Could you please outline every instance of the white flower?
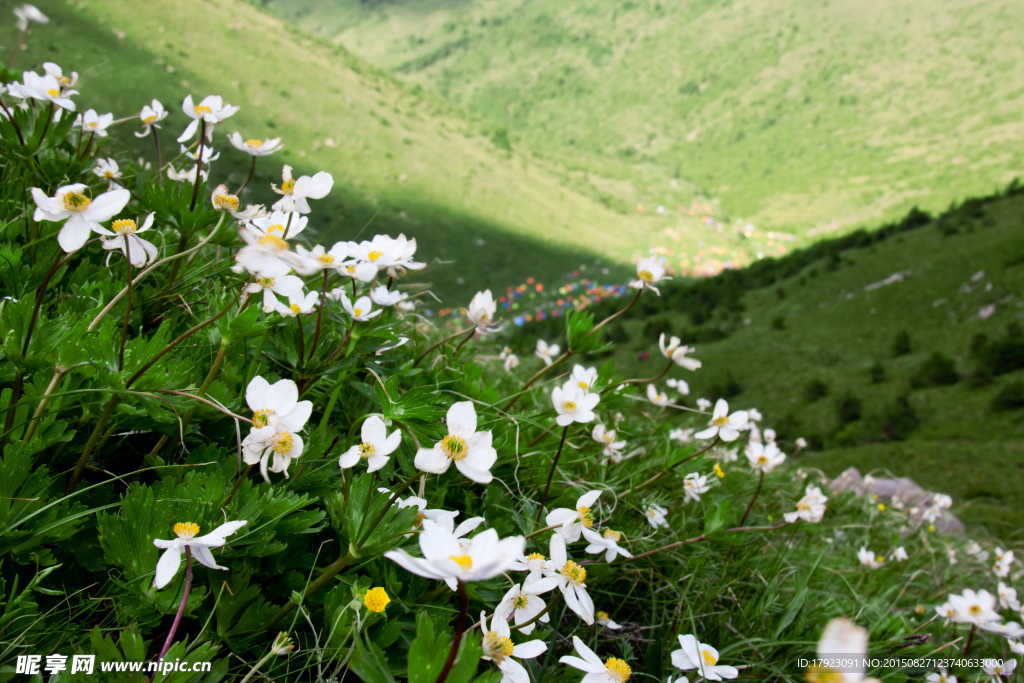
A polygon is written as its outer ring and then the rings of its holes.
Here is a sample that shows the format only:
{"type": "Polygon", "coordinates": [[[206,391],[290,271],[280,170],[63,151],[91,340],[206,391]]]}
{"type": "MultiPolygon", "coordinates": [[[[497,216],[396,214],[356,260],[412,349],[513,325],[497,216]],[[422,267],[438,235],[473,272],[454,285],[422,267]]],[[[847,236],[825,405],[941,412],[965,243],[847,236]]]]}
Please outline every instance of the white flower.
{"type": "MultiPolygon", "coordinates": [[[[460,513],[456,511],[449,511],[441,509],[426,509],[427,501],[421,497],[411,496],[405,499],[399,498],[396,499],[396,503],[399,509],[407,507],[417,507],[417,514],[414,524],[414,529],[421,526],[424,519],[428,519],[435,522],[439,522],[444,518],[451,518],[453,524],[445,524],[444,527],[450,529],[454,527],[454,520],[460,513]]],[[[390,495],[391,491],[386,488],[377,488],[378,492],[390,495]]]]}
{"type": "Polygon", "coordinates": [[[13,12],[17,18],[16,26],[19,31],[27,31],[29,22],[33,22],[43,24],[49,21],[48,17],[31,4],[26,3],[14,8],[13,12]]]}
{"type": "Polygon", "coordinates": [[[440,580],[451,579],[466,581],[482,581],[495,577],[508,570],[526,546],[522,535],[499,540],[497,532],[492,529],[485,530],[468,541],[460,542],[453,532],[438,523],[425,518],[418,540],[423,558],[415,558],[403,549],[388,552],[384,555],[411,573],[427,578],[440,580]]]}
{"type": "Polygon", "coordinates": [[[983,671],[987,674],[997,679],[1000,677],[1011,677],[1016,667],[1016,660],[1012,659],[1004,661],[1000,664],[995,664],[992,666],[983,666],[983,671]]]}
{"type": "Polygon", "coordinates": [[[625,557],[632,557],[631,553],[618,545],[618,541],[621,540],[621,533],[610,529],[605,529],[601,535],[589,528],[585,527],[581,529],[584,537],[590,544],[584,549],[587,554],[592,554],[605,553],[605,562],[610,563],[614,561],[619,554],[625,557]]]}
{"type": "Polygon", "coordinates": [[[762,414],[756,408],[748,409],[748,419],[753,422],[758,422],[762,420],[762,414]]]}
{"type": "Polygon", "coordinates": [[[1024,655],[1024,643],[1017,640],[1011,639],[1006,642],[1009,646],[1011,651],[1016,654],[1024,655]]]}
{"type": "Polygon", "coordinates": [[[864,677],[866,670],[865,662],[868,646],[868,632],[847,619],[839,618],[828,623],[817,646],[818,660],[847,660],[850,665],[838,670],[822,667],[813,667],[808,669],[807,676],[808,680],[823,681],[827,680],[839,683],[856,683],[861,680],[865,683],[879,683],[877,679],[864,677]]]}
{"type": "Polygon", "coordinates": [[[263,312],[268,313],[275,311],[279,305],[275,293],[289,298],[301,292],[304,284],[301,279],[292,275],[285,275],[280,277],[257,277],[255,281],[244,288],[245,293],[253,294],[263,291],[263,312]]]}
{"type": "Polygon", "coordinates": [[[216,187],[212,193],[211,198],[211,202],[214,208],[218,211],[226,211],[231,215],[237,219],[247,222],[252,219],[262,217],[265,213],[261,205],[249,205],[245,211],[239,211],[240,204],[239,199],[236,195],[231,194],[226,185],[222,184],[216,187]]]}
{"type": "Polygon", "coordinates": [[[192,120],[177,141],[180,143],[193,138],[202,120],[206,123],[207,140],[212,141],[214,125],[231,116],[238,111],[241,107],[225,104],[220,96],[207,96],[198,105],[194,104],[192,96],[188,95],[183,102],[182,107],[183,112],[192,120]]]}
{"type": "MultiPolygon", "coordinates": [[[[166,174],[169,179],[178,182],[187,182],[194,185],[196,182],[196,178],[198,166],[194,165],[187,171],[184,170],[184,165],[179,173],[172,164],[168,164],[166,174]]],[[[208,176],[208,172],[204,170],[199,172],[202,179],[205,182],[208,176]]]]}
{"type": "Polygon", "coordinates": [[[541,576],[548,576],[554,573],[554,566],[552,561],[545,559],[544,555],[539,553],[532,553],[528,556],[522,554],[509,568],[514,571],[528,571],[529,573],[524,585],[532,584],[541,580],[541,576]]]}
{"type": "Polygon", "coordinates": [[[509,354],[504,360],[504,368],[506,372],[510,372],[514,368],[518,367],[519,363],[518,357],[514,354],[509,354]]]}
{"type": "Polygon", "coordinates": [[[898,547],[894,548],[891,554],[892,559],[896,561],[907,561],[909,558],[908,554],[903,546],[898,547]]]}
{"type": "Polygon", "coordinates": [[[553,388],[551,398],[557,414],[556,423],[560,426],[565,427],[575,422],[580,423],[587,423],[597,419],[594,410],[600,400],[600,396],[595,393],[588,393],[571,380],[562,387],[553,388]]]}
{"type": "Polygon", "coordinates": [[[494,613],[488,629],[485,613],[481,613],[482,649],[482,659],[494,661],[502,673],[501,683],[530,683],[530,676],[524,667],[515,660],[515,658],[524,659],[535,658],[547,650],[546,642],[538,639],[514,645],[511,640],[511,631],[504,617],[494,613]]]}
{"type": "Polygon", "coordinates": [[[394,344],[383,346],[373,353],[374,355],[379,356],[384,354],[390,351],[398,348],[409,342],[409,338],[405,337],[399,337],[394,344]]]}
{"type": "Polygon", "coordinates": [[[585,583],[587,572],[582,566],[568,559],[566,549],[566,541],[562,534],[556,533],[551,535],[550,546],[550,553],[554,568],[554,576],[565,599],[566,605],[589,625],[594,624],[594,606],[592,600],[587,592],[585,583]]]}
{"type": "Polygon", "coordinates": [[[271,646],[271,653],[276,656],[286,656],[294,649],[295,645],[291,638],[289,638],[287,632],[279,632],[271,646]]]}
{"type": "Polygon", "coordinates": [[[1005,609],[1016,611],[1020,611],[1021,607],[1020,603],[1017,597],[1017,590],[999,581],[997,590],[1000,606],[1005,609]]]}
{"type": "Polygon", "coordinates": [[[618,452],[627,445],[625,441],[616,441],[616,430],[607,430],[603,423],[597,423],[592,431],[592,438],[599,443],[603,444],[604,447],[602,451],[602,455],[611,455],[618,452]]]}
{"type": "Polygon", "coordinates": [[[797,511],[784,514],[784,518],[787,523],[793,523],[800,519],[804,521],[815,523],[820,522],[826,509],[825,503],[829,499],[823,495],[818,487],[812,486],[807,486],[805,491],[806,495],[797,503],[797,511]]]}
{"type": "Polygon", "coordinates": [[[538,339],[535,352],[535,355],[543,361],[548,367],[552,364],[554,356],[557,356],[560,352],[560,347],[556,344],[549,345],[542,339],[538,339]]]}
{"type": "Polygon", "coordinates": [[[645,515],[648,522],[656,529],[662,526],[669,526],[666,517],[668,511],[664,507],[657,505],[651,505],[646,510],[645,515]]]}
{"type": "Polygon", "coordinates": [[[88,109],[85,113],[78,116],[75,121],[75,126],[81,126],[83,131],[91,134],[95,134],[100,137],[108,137],[107,129],[113,122],[113,113],[108,113],[100,116],[94,109],[88,109]]]}
{"type": "Polygon", "coordinates": [[[441,475],[448,470],[453,461],[461,473],[477,483],[488,484],[493,478],[490,470],[497,458],[496,450],[492,446],[492,434],[490,430],[477,432],[477,417],[474,405],[469,401],[454,403],[448,410],[446,420],[449,433],[431,449],[420,448],[415,457],[414,464],[418,470],[441,475]]]}
{"type": "Polygon", "coordinates": [[[598,371],[596,367],[585,368],[581,365],[575,364],[568,383],[574,383],[585,392],[589,392],[593,386],[597,379],[598,371]]]}
{"type": "Polygon", "coordinates": [[[595,620],[598,625],[614,630],[618,630],[622,628],[622,626],[610,619],[608,614],[603,611],[597,611],[595,614],[595,620]]]}
{"type": "Polygon", "coordinates": [[[682,443],[690,443],[693,439],[694,429],[690,428],[684,429],[680,428],[670,430],[669,437],[672,440],[676,440],[682,443]]]}
{"type": "Polygon", "coordinates": [[[394,253],[396,240],[386,235],[377,234],[369,241],[356,242],[352,241],[348,242],[349,253],[356,259],[373,265],[377,271],[384,270],[394,264],[394,253]]]}
{"type": "Polygon", "coordinates": [[[489,289],[482,292],[476,293],[470,303],[467,310],[467,319],[476,326],[476,332],[482,335],[494,331],[495,327],[494,317],[496,312],[496,303],[489,289]]]}
{"type": "Polygon", "coordinates": [[[1009,638],[1019,638],[1024,636],[1024,628],[1016,622],[1001,623],[997,622],[988,622],[981,625],[981,629],[993,633],[1009,638]]]}
{"type": "Polygon", "coordinates": [[[1013,551],[1004,551],[998,546],[995,551],[995,560],[994,571],[997,577],[1003,578],[1009,575],[1011,566],[1014,561],[1014,555],[1013,551]]]}
{"type": "Polygon", "coordinates": [[[304,294],[300,289],[299,291],[288,296],[289,304],[286,306],[278,301],[275,305],[275,309],[278,313],[287,317],[295,317],[301,315],[306,315],[315,311],[320,302],[320,292],[312,291],[304,294]]]}
{"type": "Polygon", "coordinates": [[[632,669],[624,660],[612,657],[603,662],[580,638],[574,635],[573,640],[575,651],[583,658],[567,655],[560,658],[559,662],[570,666],[586,673],[581,683],[624,683],[632,676],[632,669]]]}
{"type": "Polygon", "coordinates": [[[56,106],[69,111],[76,111],[76,104],[68,98],[73,94],[78,94],[73,90],[66,90],[55,76],[48,74],[42,76],[32,71],[25,71],[22,75],[22,83],[13,83],[8,86],[11,95],[21,98],[29,98],[49,102],[56,106]]]}
{"type": "MultiPolygon", "coordinates": [[[[503,621],[512,613],[516,626],[533,619],[546,608],[546,602],[539,596],[552,590],[557,587],[557,580],[552,576],[521,585],[516,584],[505,594],[495,611],[495,618],[501,617],[503,621]]],[[[521,633],[528,635],[535,629],[537,621],[519,629],[521,633]]],[[[550,617],[547,613],[536,620],[543,623],[549,622],[550,617]]],[[[514,564],[512,569],[516,568],[514,564]]]]}
{"type": "Polygon", "coordinates": [[[408,298],[408,294],[394,290],[389,291],[386,286],[381,285],[369,291],[369,297],[372,302],[384,307],[395,305],[408,298]]]}
{"type": "Polygon", "coordinates": [[[388,462],[390,454],[397,449],[401,441],[401,430],[395,430],[388,436],[383,420],[377,416],[371,416],[364,421],[361,430],[362,442],[353,446],[339,457],[339,465],[342,469],[351,468],[362,459],[367,460],[367,472],[373,472],[379,470],[388,462]]]}
{"type": "MultiPolygon", "coordinates": [[[[338,268],[338,272],[360,282],[371,282],[377,275],[379,271],[372,263],[351,259],[340,264],[338,268]]],[[[351,241],[347,244],[351,246],[351,241]]]]}
{"type": "Polygon", "coordinates": [[[685,671],[697,669],[706,680],[713,681],[736,678],[739,672],[735,667],[718,664],[719,654],[715,648],[707,644],[700,643],[694,634],[678,635],[681,649],[671,652],[671,663],[678,668],[685,671]]]}
{"type": "Polygon", "coordinates": [[[687,474],[684,478],[683,487],[684,499],[699,502],[701,495],[709,490],[707,483],[707,476],[694,472],[687,474]]]}
{"type": "Polygon", "coordinates": [[[546,526],[562,525],[560,532],[568,542],[573,543],[579,540],[582,530],[593,526],[595,521],[592,509],[600,495],[600,491],[595,490],[584,494],[577,501],[575,509],[559,508],[552,510],[546,517],[546,526]]]}
{"type": "Polygon", "coordinates": [[[957,683],[957,677],[948,675],[947,669],[944,667],[940,667],[938,672],[932,673],[926,676],[926,681],[929,683],[957,683]]]}
{"type": "MultiPolygon", "coordinates": [[[[373,310],[373,306],[369,297],[363,296],[356,299],[355,302],[351,302],[343,290],[341,290],[338,295],[342,305],[346,312],[352,317],[354,321],[366,322],[379,315],[383,312],[382,309],[373,310]]],[[[333,290],[336,292],[340,290],[333,290]]]]}
{"type": "Polygon", "coordinates": [[[937,606],[936,611],[939,616],[945,618],[947,625],[950,620],[954,618],[956,614],[956,609],[948,600],[947,602],[937,606]]]}
{"type": "Polygon", "coordinates": [[[154,213],[149,213],[141,226],[137,226],[136,222],[132,219],[120,219],[113,221],[110,231],[100,225],[97,232],[112,237],[103,239],[102,246],[105,250],[120,250],[134,267],[141,268],[151,261],[156,259],[158,252],[157,248],[150,242],[138,236],[138,234],[147,230],[152,226],[154,219],[154,213]]]}
{"type": "Polygon", "coordinates": [[[968,623],[980,626],[988,622],[998,621],[1002,619],[995,610],[997,602],[997,598],[985,590],[976,592],[967,588],[961,595],[949,595],[949,602],[955,610],[953,620],[958,623],[968,623]]]}
{"type": "Polygon", "coordinates": [[[255,157],[269,155],[281,149],[281,138],[263,139],[265,140],[253,139],[243,140],[239,132],[236,131],[232,134],[227,136],[232,145],[237,149],[255,157]]]}
{"type": "Polygon", "coordinates": [[[881,567],[884,562],[884,557],[876,554],[865,547],[861,547],[856,554],[861,565],[873,569],[881,567]]]}
{"type": "Polygon", "coordinates": [[[768,428],[763,431],[764,443],[774,445],[776,440],[776,433],[774,429],[768,428]]]}
{"type": "Polygon", "coordinates": [[[118,185],[115,181],[123,176],[120,171],[118,163],[112,158],[101,159],[97,160],[97,164],[93,171],[94,174],[99,177],[108,180],[108,189],[112,189],[118,185]]]}
{"type": "Polygon", "coordinates": [[[54,197],[50,198],[38,188],[30,188],[36,207],[33,217],[35,221],[51,221],[56,222],[66,220],[58,235],[58,243],[65,252],[70,253],[79,250],[88,239],[91,230],[101,234],[111,234],[99,224],[111,219],[121,211],[132,197],[128,190],[120,189],[105,192],[92,199],[84,194],[87,189],[85,184],[73,184],[60,187],[54,197]]]}
{"type": "Polygon", "coordinates": [[[746,445],[745,454],[752,468],[760,471],[766,474],[772,472],[774,468],[780,464],[786,459],[786,455],[779,450],[777,446],[773,443],[764,444],[751,441],[746,445]]]}
{"type": "Polygon", "coordinates": [[[401,233],[398,237],[393,240],[390,255],[391,264],[387,268],[388,275],[393,278],[397,278],[405,275],[406,270],[419,270],[425,268],[427,264],[416,262],[413,260],[417,247],[416,239],[408,239],[401,233]]]}
{"type": "Polygon", "coordinates": [[[226,522],[205,536],[196,537],[200,527],[194,523],[176,523],[173,529],[178,538],[171,540],[154,539],[153,545],[164,550],[157,564],[153,586],[159,590],[166,586],[176,574],[180,566],[182,554],[187,546],[197,561],[201,564],[212,569],[228,570],[218,565],[209,549],[224,546],[227,537],[246,525],[246,521],[226,522]]]}
{"type": "Polygon", "coordinates": [[[694,435],[698,439],[710,439],[718,435],[722,441],[730,442],[738,439],[740,431],[746,426],[748,419],[746,411],[737,411],[730,415],[728,413],[729,409],[728,404],[724,399],[717,399],[709,428],[694,435]]]}
{"type": "Polygon", "coordinates": [[[331,191],[334,181],[332,175],[324,171],[319,172],[312,176],[303,176],[293,180],[290,166],[286,165],[283,168],[283,181],[280,187],[272,184],[273,191],[284,196],[273,205],[274,210],[285,211],[296,211],[303,214],[310,213],[307,199],[319,199],[324,197],[331,191]]]}
{"type": "Polygon", "coordinates": [[[168,114],[161,103],[157,100],[153,99],[150,105],[144,105],[139,115],[139,117],[143,125],[143,131],[135,133],[136,137],[144,137],[150,134],[153,128],[160,128],[158,122],[163,120],[168,114]]]}
{"type": "Polygon", "coordinates": [[[253,412],[252,420],[254,428],[272,427],[277,431],[299,432],[304,428],[312,412],[312,401],[298,401],[298,389],[296,383],[289,379],[282,379],[272,385],[262,377],[256,375],[247,386],[245,396],[247,405],[253,412]]]}
{"type": "Polygon", "coordinates": [[[672,278],[665,277],[665,268],[659,263],[657,258],[651,257],[640,261],[637,265],[637,274],[638,278],[628,283],[629,287],[642,290],[648,288],[660,295],[659,290],[654,285],[663,280],[667,280],[672,278]]]}
{"type": "Polygon", "coordinates": [[[807,441],[802,437],[798,437],[795,442],[796,447],[801,450],[807,447],[807,441]]]}
{"type": "Polygon", "coordinates": [[[646,391],[648,400],[653,404],[662,407],[672,404],[667,394],[663,392],[659,392],[654,384],[648,384],[646,391]]]}
{"type": "Polygon", "coordinates": [[[686,381],[679,379],[671,378],[665,381],[670,388],[676,389],[683,396],[689,395],[690,391],[689,385],[686,381]]]}
{"type": "Polygon", "coordinates": [[[684,368],[693,371],[699,369],[702,365],[701,361],[687,357],[687,353],[691,353],[696,349],[681,344],[681,340],[677,336],[672,336],[668,345],[665,344],[666,335],[662,333],[659,339],[659,347],[661,352],[667,359],[684,368]]]}
{"type": "Polygon", "coordinates": [[[706,411],[712,406],[712,402],[709,400],[704,398],[700,398],[696,401],[699,411],[706,411]]]}

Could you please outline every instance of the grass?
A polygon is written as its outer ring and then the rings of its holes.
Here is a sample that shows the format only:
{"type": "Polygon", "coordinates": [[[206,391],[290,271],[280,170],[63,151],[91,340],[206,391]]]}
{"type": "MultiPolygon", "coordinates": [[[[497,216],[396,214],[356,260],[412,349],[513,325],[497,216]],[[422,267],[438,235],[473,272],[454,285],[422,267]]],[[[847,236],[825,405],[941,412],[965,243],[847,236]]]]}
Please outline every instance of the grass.
{"type": "MultiPolygon", "coordinates": [[[[887,239],[809,263],[789,277],[743,292],[736,307],[723,298],[713,305],[714,316],[702,322],[694,307],[638,311],[622,325],[627,340],[612,357],[624,376],[654,377],[663,365],[656,342],[658,331],[710,340],[693,342],[705,368],[687,376],[692,393],[684,401],[692,407],[699,396],[726,397],[734,410],[756,405],[764,414],[764,425],[777,429],[789,453],[799,435],[810,440],[813,449],[797,458],[805,466],[822,468],[830,477],[853,465],[865,473],[877,469],[911,477],[928,489],[950,493],[958,503],[957,513],[972,527],[987,526],[993,533],[1015,536],[1024,525],[1024,415],[1012,389],[1024,375],[1020,370],[986,377],[974,347],[982,335],[995,342],[1016,335],[1024,318],[1024,236],[1021,231],[1024,195],[978,201],[917,229],[891,234],[887,239]],[[935,353],[951,361],[957,376],[922,382],[935,373],[935,353]],[[898,273],[905,279],[865,292],[865,287],[898,273]],[[893,349],[904,334],[910,341],[909,352],[893,349]],[[995,303],[995,314],[983,320],[978,312],[995,303]],[[901,397],[906,397],[911,419],[899,409],[901,397]],[[649,353],[651,361],[640,362],[639,352],[649,353]],[[710,341],[712,331],[724,339],[710,341]]],[[[662,299],[677,302],[666,289],[662,299]]]]}
{"type": "MultiPolygon", "coordinates": [[[[562,166],[618,179],[603,188],[617,204],[635,215],[635,206],[682,205],[670,181],[702,194],[716,207],[729,248],[742,261],[778,251],[768,231],[794,233],[799,244],[900,216],[915,204],[936,212],[955,200],[991,192],[1024,171],[1024,74],[1021,70],[1024,17],[1020,3],[949,0],[888,3],[883,0],[763,3],[747,0],[682,3],[647,0],[609,3],[594,1],[395,0],[388,2],[308,0],[262,0],[260,5],[314,34],[328,39],[510,132],[513,147],[527,144],[562,166]],[[739,241],[737,231],[749,222],[759,228],[754,241],[739,241]]],[[[693,252],[663,239],[664,246],[689,253],[680,258],[697,267],[693,252]]],[[[676,215],[669,223],[687,224],[688,217],[676,215]]]]}

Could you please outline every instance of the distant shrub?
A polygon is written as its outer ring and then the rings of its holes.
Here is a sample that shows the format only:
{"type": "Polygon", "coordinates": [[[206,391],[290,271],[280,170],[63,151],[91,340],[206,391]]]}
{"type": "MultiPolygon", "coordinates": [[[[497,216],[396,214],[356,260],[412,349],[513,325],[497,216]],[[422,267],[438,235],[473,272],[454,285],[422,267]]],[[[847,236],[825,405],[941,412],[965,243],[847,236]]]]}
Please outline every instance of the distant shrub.
{"type": "Polygon", "coordinates": [[[771,321],[771,329],[777,331],[781,331],[785,329],[785,319],[781,316],[775,316],[771,321]]]}
{"type": "Polygon", "coordinates": [[[893,343],[892,350],[894,356],[897,357],[911,353],[912,347],[911,338],[909,333],[906,329],[898,331],[893,343]]]}
{"type": "Polygon", "coordinates": [[[829,388],[826,383],[819,379],[813,379],[805,385],[803,393],[805,402],[812,403],[828,395],[829,388]]]}
{"type": "Polygon", "coordinates": [[[913,409],[907,396],[901,396],[886,406],[882,418],[882,433],[887,440],[894,441],[905,440],[920,424],[920,420],[913,409]]]}
{"type": "Polygon", "coordinates": [[[862,406],[862,400],[848,391],[839,398],[837,404],[837,415],[841,424],[848,424],[856,421],[861,418],[862,406]]]}
{"type": "Polygon", "coordinates": [[[986,343],[979,348],[975,355],[980,371],[990,377],[996,376],[1024,368],[1024,338],[1007,338],[999,341],[986,343]]]}
{"type": "Polygon", "coordinates": [[[712,400],[723,399],[730,400],[742,392],[742,387],[735,378],[731,371],[723,382],[712,385],[707,392],[708,398],[712,400]]]}
{"type": "Polygon", "coordinates": [[[951,385],[960,381],[960,376],[956,369],[955,361],[940,352],[934,352],[918,368],[911,380],[912,386],[918,388],[951,385]]]}
{"type": "Polygon", "coordinates": [[[508,152],[512,151],[511,143],[507,129],[503,127],[499,127],[493,131],[490,139],[495,146],[508,152]]]}
{"type": "Polygon", "coordinates": [[[776,296],[779,301],[786,299],[786,291],[782,287],[778,287],[775,291],[776,296]]]}
{"type": "Polygon", "coordinates": [[[1024,408],[1024,383],[1020,380],[1016,380],[1004,386],[997,395],[993,398],[992,405],[992,410],[997,411],[1010,411],[1024,408]]]}
{"type": "Polygon", "coordinates": [[[881,362],[876,360],[868,369],[868,376],[871,383],[876,384],[883,382],[886,377],[885,369],[881,362]]]}
{"type": "Polygon", "coordinates": [[[1024,338],[1024,330],[1018,321],[1012,321],[1006,325],[1006,335],[1007,339],[1015,340],[1024,338]]]}
{"type": "Polygon", "coordinates": [[[606,327],[604,334],[606,339],[616,344],[623,344],[629,341],[630,337],[627,331],[620,321],[616,320],[606,327]]]}

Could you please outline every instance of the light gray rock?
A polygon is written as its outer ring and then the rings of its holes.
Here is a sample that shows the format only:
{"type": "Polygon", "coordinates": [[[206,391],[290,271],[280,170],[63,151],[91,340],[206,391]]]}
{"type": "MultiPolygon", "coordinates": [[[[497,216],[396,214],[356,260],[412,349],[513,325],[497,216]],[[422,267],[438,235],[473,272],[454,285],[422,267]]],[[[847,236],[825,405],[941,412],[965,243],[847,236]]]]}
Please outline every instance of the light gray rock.
{"type": "MultiPolygon", "coordinates": [[[[856,467],[851,467],[827,484],[834,493],[853,491],[858,498],[866,494],[876,496],[880,503],[890,504],[895,497],[911,513],[911,517],[915,524],[923,524],[923,510],[931,504],[934,493],[927,491],[908,477],[892,478],[864,478],[856,467]]],[[[960,535],[966,533],[965,525],[954,515],[947,510],[933,523],[937,532],[960,535]]]]}

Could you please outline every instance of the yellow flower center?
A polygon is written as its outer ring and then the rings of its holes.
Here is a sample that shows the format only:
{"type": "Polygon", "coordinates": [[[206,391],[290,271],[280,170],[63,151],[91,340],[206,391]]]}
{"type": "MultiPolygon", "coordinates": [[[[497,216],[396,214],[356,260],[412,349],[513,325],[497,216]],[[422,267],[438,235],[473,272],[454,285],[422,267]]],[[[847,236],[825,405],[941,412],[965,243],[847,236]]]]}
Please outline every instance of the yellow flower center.
{"type": "Polygon", "coordinates": [[[769,460],[766,455],[762,455],[758,457],[757,461],[757,465],[760,466],[767,465],[769,461],[769,460]]]}
{"type": "Polygon", "coordinates": [[[844,674],[835,671],[829,668],[821,666],[812,666],[807,669],[805,678],[808,683],[841,683],[844,679],[844,674]]]}
{"type": "Polygon", "coordinates": [[[500,636],[496,631],[488,631],[484,637],[483,648],[486,654],[499,663],[512,655],[514,646],[511,640],[507,637],[500,636]]]}
{"type": "Polygon", "coordinates": [[[301,307],[297,304],[291,304],[290,306],[290,310],[291,310],[293,314],[297,315],[301,313],[301,307]]]}
{"type": "Polygon", "coordinates": [[[469,571],[472,567],[472,560],[469,555],[462,554],[458,555],[450,555],[448,559],[450,559],[457,563],[464,572],[469,571]]]}
{"type": "Polygon", "coordinates": [[[49,89],[45,92],[52,97],[58,97],[60,93],[61,92],[57,89],[49,89]]]}
{"type": "Polygon", "coordinates": [[[563,408],[568,412],[574,412],[577,408],[577,404],[573,401],[565,401],[563,404],[563,408]]]}
{"type": "Polygon", "coordinates": [[[96,121],[91,121],[86,123],[87,126],[91,128],[97,128],[100,122],[96,121]]]}
{"type": "Polygon", "coordinates": [[[269,277],[258,277],[255,282],[260,285],[264,288],[272,288],[275,284],[275,278],[269,277]]]}
{"type": "Polygon", "coordinates": [[[368,259],[370,262],[374,262],[382,256],[384,255],[384,252],[375,250],[369,252],[368,259]]]}
{"type": "Polygon", "coordinates": [[[715,666],[717,662],[717,658],[708,650],[702,650],[702,657],[705,665],[710,666],[715,666]]]}
{"type": "Polygon", "coordinates": [[[113,172],[108,169],[109,170],[104,170],[103,175],[103,177],[107,179],[111,179],[114,177],[113,172]]]}
{"type": "Polygon", "coordinates": [[[354,316],[359,318],[362,314],[362,308],[357,307],[353,309],[354,316]]]}
{"type": "Polygon", "coordinates": [[[657,516],[657,512],[652,508],[648,508],[646,515],[652,518],[653,518],[657,516]]]}
{"type": "Polygon", "coordinates": [[[466,457],[468,449],[465,439],[461,437],[449,434],[442,439],[440,446],[443,453],[449,458],[459,461],[466,457]]]}
{"type": "Polygon", "coordinates": [[[289,195],[293,190],[295,185],[295,180],[291,179],[283,180],[281,187],[281,191],[289,195]]]}
{"type": "Polygon", "coordinates": [[[203,105],[198,105],[194,107],[195,113],[201,116],[207,114],[211,114],[212,110],[209,106],[203,105]]]}
{"type": "Polygon", "coordinates": [[[157,117],[155,114],[150,116],[142,118],[143,124],[147,125],[151,125],[157,121],[157,117]]]}
{"type": "Polygon", "coordinates": [[[606,612],[602,611],[595,612],[595,620],[601,623],[609,621],[609,616],[606,612]]]}
{"type": "Polygon", "coordinates": [[[801,501],[797,504],[797,509],[801,511],[810,511],[811,507],[810,505],[801,501]]]}
{"type": "Polygon", "coordinates": [[[523,593],[519,593],[514,597],[513,602],[514,608],[518,610],[524,608],[528,605],[529,601],[529,596],[523,593]]]}
{"type": "Polygon", "coordinates": [[[70,83],[70,79],[67,77],[62,75],[60,76],[55,77],[59,84],[63,85],[62,86],[70,83]]]}
{"type": "Polygon", "coordinates": [[[650,282],[653,281],[653,275],[649,270],[644,270],[639,273],[640,279],[646,282],[650,282]]]}
{"type": "Polygon", "coordinates": [[[421,511],[417,513],[414,523],[414,527],[420,527],[424,519],[426,519],[426,515],[421,511]]]}
{"type": "Polygon", "coordinates": [[[216,209],[223,210],[237,211],[239,207],[239,200],[237,196],[229,194],[219,194],[214,196],[213,201],[216,209]]]}
{"type": "Polygon", "coordinates": [[[605,664],[608,675],[619,683],[625,683],[631,677],[632,671],[629,665],[623,660],[613,657],[607,660],[605,664]]]}
{"type": "Polygon", "coordinates": [[[254,427],[259,428],[267,427],[268,422],[268,416],[271,410],[267,409],[262,409],[254,412],[252,420],[254,427]]]}
{"type": "Polygon", "coordinates": [[[528,561],[540,560],[541,561],[545,560],[545,556],[540,553],[531,553],[527,558],[528,561]]]}
{"type": "Polygon", "coordinates": [[[134,220],[130,219],[119,219],[112,222],[112,229],[116,234],[121,235],[127,233],[131,234],[137,232],[137,226],[134,220]]]}
{"type": "Polygon", "coordinates": [[[288,432],[283,432],[273,437],[273,445],[272,447],[275,453],[283,455],[290,453],[294,444],[294,437],[288,432]]]}
{"type": "Polygon", "coordinates": [[[579,381],[578,384],[579,387],[585,390],[589,390],[590,386],[587,382],[583,381],[579,381]]]}
{"type": "Polygon", "coordinates": [[[347,265],[345,269],[347,274],[353,275],[356,271],[356,267],[353,265],[347,265]]]}
{"type": "Polygon", "coordinates": [[[978,605],[970,605],[969,610],[970,614],[974,616],[980,615],[982,612],[982,608],[978,605]]]}
{"type": "Polygon", "coordinates": [[[63,200],[64,207],[66,211],[80,212],[86,210],[91,203],[91,199],[80,193],[70,192],[64,195],[63,200]]]}
{"type": "Polygon", "coordinates": [[[884,561],[884,557],[880,555],[877,555],[875,559],[876,562],[881,563],[884,561]]]}
{"type": "Polygon", "coordinates": [[[583,586],[587,575],[586,570],[572,560],[566,562],[566,563],[560,571],[561,575],[565,577],[573,584],[579,586],[583,586]]]}
{"type": "Polygon", "coordinates": [[[259,244],[279,251],[284,251],[288,249],[288,243],[282,238],[268,232],[265,236],[261,237],[258,241],[259,244]]]}
{"type": "Polygon", "coordinates": [[[200,529],[197,524],[190,522],[185,522],[183,523],[176,523],[173,528],[174,533],[181,539],[190,539],[194,537],[198,534],[200,529]]]}
{"type": "Polygon", "coordinates": [[[369,589],[364,597],[364,604],[369,611],[377,613],[383,612],[391,600],[383,587],[379,587],[369,589]]]}
{"type": "Polygon", "coordinates": [[[245,141],[245,145],[250,148],[254,149],[258,149],[262,147],[263,142],[257,139],[250,139],[245,141]]]}
{"type": "Polygon", "coordinates": [[[332,254],[325,253],[318,256],[317,258],[321,263],[328,264],[332,264],[335,260],[335,258],[332,254]]]}
{"type": "Polygon", "coordinates": [[[580,521],[584,527],[589,528],[593,526],[594,522],[591,510],[587,506],[582,506],[576,510],[580,521]]]}
{"type": "Polygon", "coordinates": [[[714,470],[716,475],[720,478],[724,478],[724,473],[718,463],[717,462],[714,466],[714,470]]]}
{"type": "Polygon", "coordinates": [[[722,427],[728,424],[729,420],[728,416],[724,415],[713,419],[713,425],[718,427],[722,427]]]}
{"type": "Polygon", "coordinates": [[[611,529],[606,529],[603,533],[603,537],[614,541],[617,543],[621,538],[621,532],[618,532],[611,529]]]}
{"type": "Polygon", "coordinates": [[[375,454],[375,447],[372,443],[366,442],[360,443],[359,450],[360,456],[363,458],[369,458],[375,454]]]}

